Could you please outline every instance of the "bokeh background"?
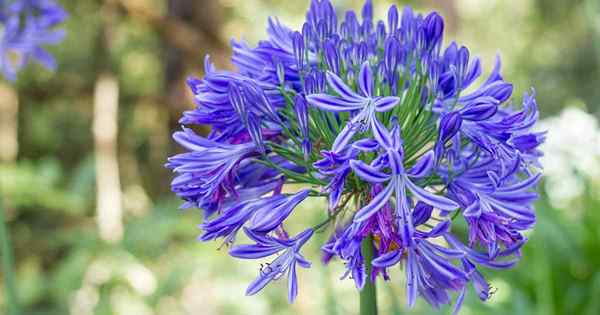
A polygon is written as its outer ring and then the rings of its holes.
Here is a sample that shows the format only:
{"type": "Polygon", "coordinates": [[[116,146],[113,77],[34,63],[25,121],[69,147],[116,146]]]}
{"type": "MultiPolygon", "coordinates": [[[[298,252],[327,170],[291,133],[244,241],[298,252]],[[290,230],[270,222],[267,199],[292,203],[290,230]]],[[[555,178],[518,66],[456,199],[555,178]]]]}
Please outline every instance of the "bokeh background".
{"type": "MultiPolygon", "coordinates": [[[[296,29],[301,23],[309,1],[209,0],[65,0],[61,2],[71,14],[66,26],[68,37],[60,46],[50,48],[60,61],[56,74],[36,66],[29,67],[14,84],[0,82],[0,189],[15,250],[17,284],[23,315],[52,315],[273,314],[357,314],[358,298],[351,280],[339,281],[343,269],[339,261],[324,269],[319,262],[318,241],[305,248],[313,269],[300,271],[300,295],[295,305],[286,304],[285,281],[274,283],[254,297],[244,297],[245,287],[259,271],[257,263],[231,259],[217,242],[202,244],[196,241],[202,217],[198,210],[178,211],[179,202],[169,191],[170,173],[162,167],[166,158],[179,150],[170,139],[182,111],[194,106],[183,80],[190,75],[201,76],[203,55],[210,54],[219,67],[229,68],[229,38],[244,38],[252,44],[265,35],[266,18],[272,14],[296,29]]],[[[498,52],[503,57],[505,77],[516,84],[515,98],[535,86],[543,120],[540,128],[550,131],[545,149],[546,176],[540,189],[543,196],[537,205],[539,221],[517,267],[509,271],[484,271],[497,293],[483,305],[471,291],[461,314],[600,314],[600,125],[600,0],[450,0],[397,1],[398,6],[411,5],[421,12],[437,9],[446,19],[446,42],[453,39],[468,46],[489,71],[498,52]]],[[[378,284],[381,314],[449,314],[449,308],[436,312],[420,301],[415,310],[406,311],[401,270],[392,272],[392,281],[378,284]]],[[[296,211],[295,222],[318,221],[322,204],[307,201],[296,211]]],[[[391,1],[375,0],[376,16],[383,17],[391,1]]],[[[360,8],[360,1],[333,0],[337,8],[360,8]]],[[[6,303],[1,295],[0,313],[6,303]]]]}

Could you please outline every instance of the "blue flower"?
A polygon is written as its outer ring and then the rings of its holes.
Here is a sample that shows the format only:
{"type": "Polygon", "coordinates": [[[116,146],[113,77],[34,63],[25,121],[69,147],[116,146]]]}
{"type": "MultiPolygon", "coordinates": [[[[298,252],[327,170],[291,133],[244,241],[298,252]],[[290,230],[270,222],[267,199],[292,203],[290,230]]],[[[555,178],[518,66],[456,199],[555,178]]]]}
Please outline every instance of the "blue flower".
{"type": "Polygon", "coordinates": [[[66,19],[67,15],[63,8],[52,0],[21,0],[10,3],[0,2],[0,22],[5,27],[0,42],[0,69],[6,78],[15,81],[17,72],[21,69],[32,59],[51,70],[56,69],[56,63],[53,57],[43,47],[47,45],[54,45],[62,41],[65,35],[64,30],[54,28],[66,19]]]}
{"type": "Polygon", "coordinates": [[[280,239],[253,232],[247,229],[246,234],[257,244],[249,245],[236,245],[230,249],[229,254],[234,257],[245,259],[255,259],[267,257],[276,254],[280,254],[275,260],[267,264],[261,268],[259,276],[250,284],[246,291],[246,295],[253,295],[260,291],[273,280],[277,280],[287,274],[288,278],[288,299],[291,304],[294,301],[298,293],[296,264],[304,268],[310,268],[310,263],[299,252],[302,246],[309,240],[313,233],[312,229],[307,230],[290,239],[280,239]]]}
{"type": "Polygon", "coordinates": [[[209,202],[221,202],[227,192],[234,192],[236,187],[234,176],[236,170],[242,161],[258,152],[256,147],[253,143],[233,144],[220,143],[198,136],[190,129],[184,128],[184,131],[176,132],[173,137],[180,144],[190,150],[190,152],[180,154],[170,158],[166,166],[172,169],[179,174],[172,182],[172,189],[181,197],[199,206],[209,202]]]}
{"type": "Polygon", "coordinates": [[[209,125],[212,131],[204,138],[185,127],[173,137],[188,151],[170,158],[167,164],[176,174],[171,189],[185,201],[183,208],[198,207],[204,210],[202,242],[223,237],[233,257],[253,259],[279,254],[249,287],[246,294],[253,295],[275,279],[288,275],[288,298],[292,302],[298,293],[295,265],[309,266],[298,251],[314,231],[327,231],[327,227],[334,228],[323,248],[323,262],[342,261],[347,269],[342,278],[351,277],[359,291],[369,281],[392,280],[388,269],[403,264],[408,304],[412,306],[420,296],[435,308],[451,303],[456,293],[455,314],[460,309],[470,284],[482,301],[490,296],[490,287],[478,268],[510,269],[517,262],[527,238],[522,233],[535,225],[535,190],[541,177],[539,145],[544,141],[545,133],[532,131],[539,115],[534,93],[527,93],[519,107],[510,101],[514,87],[502,77],[499,57],[489,77],[480,86],[473,86],[483,71],[481,62],[465,47],[452,42],[443,47],[444,20],[435,12],[423,16],[406,7],[401,11],[391,5],[385,21],[375,20],[371,1],[366,1],[360,14],[349,10],[341,20],[330,0],[312,0],[301,30],[293,30],[274,18],[268,19],[267,38],[253,47],[242,41],[232,41],[234,71],[217,70],[206,58],[204,78],[187,81],[198,105],[179,120],[183,125],[209,125]],[[316,211],[323,221],[301,228],[305,231],[290,239],[285,224],[296,206],[311,196],[328,198],[328,208],[316,211]],[[238,230],[243,229],[256,245],[235,245],[238,230]],[[301,184],[305,189],[291,195],[281,193],[286,184],[301,184]],[[372,266],[365,263],[366,250],[373,250],[372,266]],[[454,220],[465,220],[466,228],[460,232],[461,225],[453,225],[454,220]]]}
{"type": "Polygon", "coordinates": [[[328,94],[312,94],[307,96],[307,100],[313,105],[327,111],[338,112],[357,112],[354,116],[339,134],[336,139],[333,145],[333,151],[337,152],[345,147],[357,131],[364,131],[376,122],[375,112],[385,112],[391,110],[400,100],[400,98],[391,96],[387,97],[374,97],[374,78],[368,62],[363,62],[358,78],[358,84],[360,91],[360,95],[356,93],[344,83],[342,79],[333,73],[327,73],[327,81],[330,87],[339,96],[332,96],[328,94]]]}

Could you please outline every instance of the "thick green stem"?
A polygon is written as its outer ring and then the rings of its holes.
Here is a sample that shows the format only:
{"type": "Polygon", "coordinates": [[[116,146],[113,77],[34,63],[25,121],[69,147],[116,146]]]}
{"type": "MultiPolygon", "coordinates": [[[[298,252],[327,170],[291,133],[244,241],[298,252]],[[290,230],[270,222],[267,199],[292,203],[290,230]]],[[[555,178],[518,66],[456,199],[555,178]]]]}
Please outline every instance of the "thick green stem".
{"type": "Polygon", "coordinates": [[[365,261],[365,269],[367,278],[365,282],[364,288],[360,292],[360,315],[377,315],[377,304],[376,287],[375,282],[372,282],[370,278],[372,267],[371,263],[373,259],[373,254],[374,250],[373,243],[373,239],[372,235],[370,235],[363,240],[361,247],[362,251],[361,251],[365,261]]]}
{"type": "Polygon", "coordinates": [[[0,240],[2,248],[2,267],[4,282],[4,287],[6,298],[6,302],[8,314],[12,315],[16,315],[19,313],[18,309],[16,288],[14,276],[14,264],[11,244],[8,232],[7,223],[6,224],[4,209],[2,205],[1,195],[0,198],[0,240]]]}

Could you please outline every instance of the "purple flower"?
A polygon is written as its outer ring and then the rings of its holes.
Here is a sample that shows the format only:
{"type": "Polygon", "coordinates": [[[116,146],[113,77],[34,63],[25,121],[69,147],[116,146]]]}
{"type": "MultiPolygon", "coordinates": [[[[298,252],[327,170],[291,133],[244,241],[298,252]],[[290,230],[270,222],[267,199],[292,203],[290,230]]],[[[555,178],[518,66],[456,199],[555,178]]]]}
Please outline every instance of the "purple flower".
{"type": "Polygon", "coordinates": [[[253,199],[234,204],[229,208],[223,211],[221,215],[202,224],[201,227],[204,233],[199,239],[205,241],[212,240],[224,236],[226,244],[232,244],[239,229],[246,225],[248,230],[258,233],[268,233],[275,230],[291,213],[298,204],[306,198],[308,194],[308,190],[304,190],[296,194],[289,196],[280,194],[264,198],[253,199]]]}
{"type": "Polygon", "coordinates": [[[434,12],[427,16],[424,20],[424,29],[426,45],[428,48],[432,48],[441,44],[443,34],[444,26],[444,22],[441,16],[438,13],[434,12]]]}
{"type": "Polygon", "coordinates": [[[184,128],[184,131],[176,132],[173,136],[178,143],[187,148],[190,152],[180,154],[170,158],[166,166],[179,174],[172,182],[172,190],[185,200],[201,205],[207,202],[220,202],[226,192],[235,192],[235,173],[241,161],[257,152],[256,147],[253,143],[233,144],[218,143],[196,135],[191,129],[184,128]]]}
{"type": "Polygon", "coordinates": [[[0,43],[0,69],[8,80],[15,80],[17,72],[21,69],[32,59],[51,70],[56,69],[56,63],[53,57],[45,50],[43,46],[56,44],[62,41],[65,35],[64,30],[54,28],[67,18],[67,14],[62,7],[52,0],[21,0],[10,3],[0,3],[0,21],[3,25],[4,29],[0,43]]]}
{"type": "Polygon", "coordinates": [[[256,244],[250,245],[238,245],[231,248],[229,254],[234,257],[245,259],[255,259],[267,257],[276,254],[280,254],[275,260],[267,264],[261,268],[259,276],[250,284],[246,291],[246,295],[253,295],[260,291],[273,280],[277,280],[287,274],[288,280],[288,299],[291,304],[294,301],[298,293],[298,289],[296,269],[296,264],[304,268],[310,268],[310,263],[299,252],[301,248],[313,234],[313,229],[309,229],[290,239],[279,239],[250,231],[251,230],[245,230],[249,238],[256,242],[256,244]]]}
{"type": "Polygon", "coordinates": [[[313,105],[327,111],[338,112],[357,112],[354,116],[338,135],[333,145],[333,151],[337,152],[345,147],[357,131],[364,131],[372,125],[376,119],[375,112],[385,112],[391,110],[399,102],[400,98],[396,97],[378,97],[374,96],[374,78],[368,62],[363,62],[358,78],[358,83],[360,95],[356,93],[339,77],[331,72],[327,74],[327,81],[330,87],[338,96],[334,96],[327,94],[313,94],[307,96],[307,100],[313,105]]]}
{"type": "Polygon", "coordinates": [[[309,266],[298,250],[315,231],[333,231],[322,248],[324,263],[339,259],[347,269],[342,278],[351,277],[359,291],[369,281],[392,280],[388,269],[403,265],[408,303],[411,307],[419,296],[435,307],[452,303],[452,294],[457,294],[454,310],[458,313],[470,285],[482,301],[490,297],[490,288],[478,268],[506,269],[515,265],[527,240],[522,233],[535,225],[535,189],[541,176],[539,147],[546,133],[531,131],[539,116],[534,93],[526,94],[520,106],[509,103],[514,87],[501,76],[499,57],[489,77],[480,86],[473,86],[482,73],[481,60],[472,57],[468,48],[453,42],[443,48],[444,20],[435,12],[422,16],[406,6],[401,14],[395,5],[390,8],[385,21],[375,19],[371,1],[366,1],[360,14],[348,10],[341,20],[330,0],[312,0],[301,30],[293,30],[274,18],[268,19],[267,38],[253,47],[242,41],[232,41],[234,71],[217,70],[206,58],[204,78],[187,81],[195,97],[197,107],[184,113],[180,122],[185,125],[210,125],[211,133],[202,138],[185,127],[173,137],[188,151],[170,158],[167,164],[176,174],[171,189],[185,201],[183,208],[198,207],[204,210],[201,241],[224,238],[226,245],[233,244],[238,231],[243,228],[255,244],[232,246],[230,255],[249,260],[278,255],[248,288],[247,295],[255,294],[273,280],[288,275],[288,297],[291,303],[297,295],[296,265],[309,266]],[[321,216],[321,222],[290,239],[284,225],[296,206],[311,196],[327,198],[327,209],[313,208],[310,216],[321,216]],[[300,184],[305,189],[293,195],[282,194],[285,184],[300,184]],[[365,263],[369,250],[374,256],[371,266],[365,263]],[[454,220],[464,220],[467,226],[453,225],[454,220]]]}
{"type": "Polygon", "coordinates": [[[397,201],[396,203],[397,215],[403,220],[402,224],[406,230],[405,232],[406,240],[410,239],[412,227],[411,217],[408,213],[407,190],[417,199],[429,205],[444,211],[451,211],[458,208],[458,204],[451,200],[432,193],[420,187],[413,182],[412,178],[417,179],[424,176],[433,166],[433,156],[431,153],[425,154],[418,163],[406,173],[403,168],[402,153],[397,125],[391,135],[380,123],[375,123],[374,135],[380,145],[387,150],[386,154],[388,162],[388,166],[392,171],[391,175],[384,173],[372,166],[358,160],[354,160],[349,163],[356,174],[367,182],[376,183],[390,181],[385,189],[365,206],[356,213],[354,221],[363,221],[367,219],[380,209],[388,202],[394,192],[397,201]]]}
{"type": "Polygon", "coordinates": [[[435,150],[435,154],[439,159],[443,151],[444,146],[459,130],[462,124],[462,115],[458,112],[452,112],[447,114],[446,114],[441,118],[440,122],[438,139],[436,143],[435,150]]]}
{"type": "Polygon", "coordinates": [[[495,160],[491,159],[484,162],[478,163],[464,170],[460,171],[462,174],[453,178],[449,185],[449,193],[454,199],[458,200],[464,210],[463,215],[469,226],[469,246],[479,245],[486,248],[490,257],[496,257],[502,246],[509,247],[519,243],[524,239],[521,232],[532,227],[535,222],[535,215],[531,203],[537,199],[538,195],[531,190],[540,179],[540,174],[523,178],[518,168],[514,167],[520,163],[516,161],[512,168],[508,168],[495,160]]]}
{"type": "Polygon", "coordinates": [[[302,137],[302,148],[304,156],[307,161],[310,154],[312,149],[310,139],[308,106],[305,99],[301,95],[297,95],[294,102],[295,106],[296,116],[301,133],[302,137]]]}

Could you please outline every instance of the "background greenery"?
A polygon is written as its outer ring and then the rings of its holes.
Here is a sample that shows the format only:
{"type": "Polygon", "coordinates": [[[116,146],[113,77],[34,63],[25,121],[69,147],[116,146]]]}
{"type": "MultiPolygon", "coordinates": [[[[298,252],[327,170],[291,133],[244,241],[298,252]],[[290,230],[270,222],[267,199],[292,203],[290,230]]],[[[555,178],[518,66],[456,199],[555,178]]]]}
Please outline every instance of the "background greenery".
{"type": "MultiPolygon", "coordinates": [[[[274,14],[293,27],[299,26],[309,1],[209,0],[63,0],[63,4],[71,14],[66,26],[69,36],[60,46],[51,48],[59,62],[58,72],[50,73],[37,66],[28,67],[11,89],[18,95],[18,156],[0,163],[0,188],[15,249],[17,268],[16,275],[21,307],[25,315],[104,314],[357,314],[358,298],[351,280],[339,281],[343,266],[337,262],[324,269],[319,262],[318,242],[313,242],[305,249],[314,266],[310,271],[300,270],[300,293],[296,304],[287,305],[284,281],[270,285],[256,297],[244,297],[245,288],[259,270],[257,263],[231,259],[218,243],[199,244],[196,239],[201,218],[199,210],[177,211],[179,203],[169,191],[170,173],[162,168],[165,158],[178,150],[169,138],[182,111],[193,105],[183,81],[187,75],[201,75],[203,54],[210,53],[219,67],[227,67],[229,37],[242,37],[253,43],[265,35],[266,17],[274,14]],[[95,85],[104,74],[116,78],[119,89],[118,134],[116,144],[122,202],[124,234],[114,243],[100,238],[96,218],[95,140],[93,130],[95,85]]],[[[435,8],[447,18],[448,39],[455,39],[483,59],[485,69],[490,70],[497,52],[503,56],[505,77],[516,84],[515,98],[534,85],[546,129],[550,130],[546,164],[548,174],[541,188],[543,196],[537,206],[539,221],[525,249],[521,263],[514,270],[485,272],[497,292],[487,304],[480,303],[471,290],[462,314],[600,314],[600,201],[597,187],[600,180],[600,133],[596,119],[600,113],[600,0],[526,0],[514,1],[484,0],[398,1],[398,5],[411,4],[422,12],[435,8]]],[[[402,272],[394,270],[391,282],[378,285],[381,314],[437,314],[421,301],[412,312],[405,309],[402,272]]],[[[316,201],[303,204],[297,211],[291,229],[299,230],[303,220],[319,221],[321,204],[316,201]]],[[[391,1],[375,0],[377,16],[383,17],[391,1]]],[[[359,8],[359,1],[336,0],[335,6],[359,8]]],[[[2,294],[0,314],[7,305],[2,294]]]]}

